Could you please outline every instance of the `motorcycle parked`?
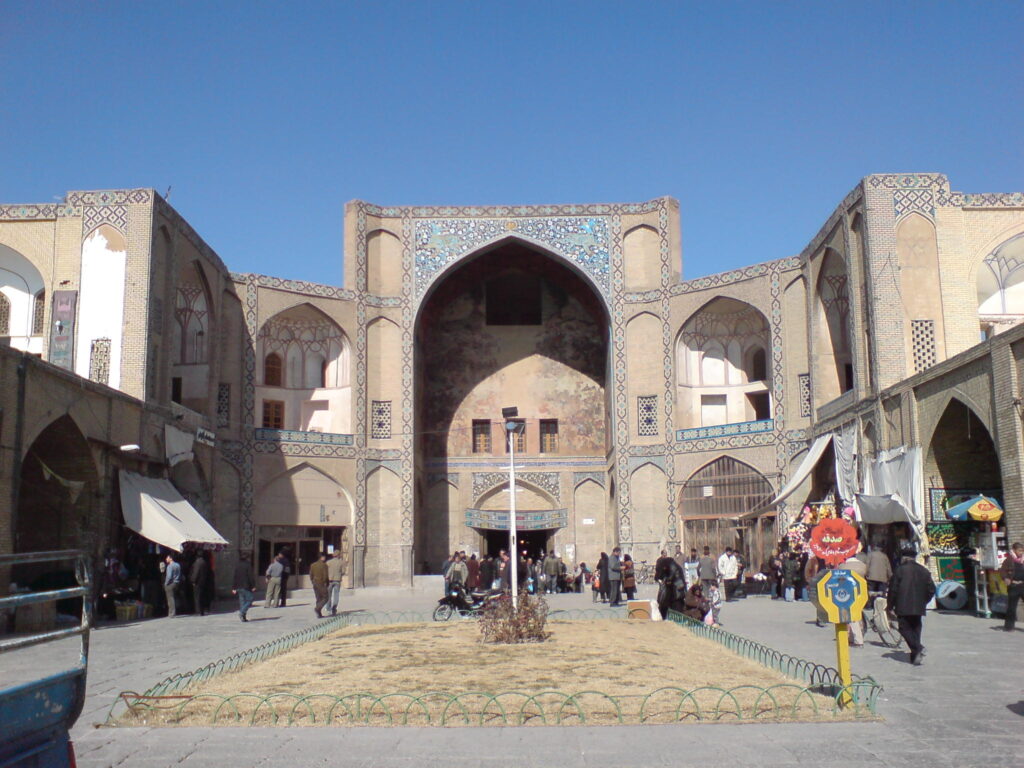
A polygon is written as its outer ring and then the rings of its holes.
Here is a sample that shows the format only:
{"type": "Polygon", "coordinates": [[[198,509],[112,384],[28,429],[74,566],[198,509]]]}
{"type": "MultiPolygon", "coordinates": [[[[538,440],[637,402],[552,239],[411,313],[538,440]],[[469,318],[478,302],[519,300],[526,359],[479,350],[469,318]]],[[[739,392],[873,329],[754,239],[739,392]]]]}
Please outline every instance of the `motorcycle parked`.
{"type": "Polygon", "coordinates": [[[501,591],[477,591],[469,592],[461,583],[457,582],[448,586],[445,596],[440,599],[433,613],[433,621],[446,621],[457,615],[463,618],[474,618],[479,616],[489,603],[501,596],[501,591]]]}

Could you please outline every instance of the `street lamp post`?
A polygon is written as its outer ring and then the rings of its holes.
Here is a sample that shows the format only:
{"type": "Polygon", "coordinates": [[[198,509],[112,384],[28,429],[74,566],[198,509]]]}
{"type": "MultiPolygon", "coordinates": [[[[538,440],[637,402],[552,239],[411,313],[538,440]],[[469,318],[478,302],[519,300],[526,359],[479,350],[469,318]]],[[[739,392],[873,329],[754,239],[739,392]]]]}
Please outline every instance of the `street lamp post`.
{"type": "Polygon", "coordinates": [[[518,593],[518,558],[515,481],[515,436],[524,426],[522,422],[513,421],[518,415],[518,409],[514,407],[502,408],[502,415],[507,436],[510,460],[509,469],[509,486],[510,504],[509,529],[510,584],[513,609],[517,609],[518,593]]]}

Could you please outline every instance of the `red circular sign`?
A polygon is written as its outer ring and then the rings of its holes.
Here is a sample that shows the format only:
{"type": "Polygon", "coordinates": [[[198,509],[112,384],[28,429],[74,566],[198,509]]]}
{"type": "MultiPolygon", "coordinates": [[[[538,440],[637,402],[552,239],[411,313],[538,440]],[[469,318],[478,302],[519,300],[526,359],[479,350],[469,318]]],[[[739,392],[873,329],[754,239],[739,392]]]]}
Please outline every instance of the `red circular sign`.
{"type": "Polygon", "coordinates": [[[836,518],[823,520],[812,528],[809,544],[810,551],[818,557],[823,559],[828,567],[833,568],[838,566],[857,553],[858,547],[857,530],[846,520],[836,518]]]}

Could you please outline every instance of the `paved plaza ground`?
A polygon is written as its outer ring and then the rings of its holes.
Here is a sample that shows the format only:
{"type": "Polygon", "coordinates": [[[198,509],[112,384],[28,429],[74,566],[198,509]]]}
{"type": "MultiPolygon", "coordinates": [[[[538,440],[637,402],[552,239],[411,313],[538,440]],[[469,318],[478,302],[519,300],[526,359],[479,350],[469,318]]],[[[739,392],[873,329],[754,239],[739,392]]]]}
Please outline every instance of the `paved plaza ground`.
{"type": "MultiPolygon", "coordinates": [[[[314,623],[309,593],[298,592],[285,609],[253,608],[250,623],[242,624],[226,602],[215,615],[102,626],[93,632],[86,708],[73,732],[80,768],[191,766],[357,766],[410,767],[433,764],[451,768],[467,766],[681,766],[807,766],[811,765],[968,767],[1019,764],[1024,744],[1024,628],[1012,633],[997,631],[999,622],[961,614],[930,613],[923,633],[928,652],[923,667],[910,666],[905,651],[885,649],[870,635],[867,647],[852,650],[854,674],[874,676],[885,688],[878,706],[884,722],[765,725],[693,724],[655,726],[491,728],[96,728],[121,690],[142,691],[172,673],[182,672],[314,623]]],[[[832,629],[815,627],[813,606],[753,597],[724,605],[722,618],[726,629],[803,658],[835,665],[832,629]]],[[[344,610],[431,611],[437,596],[425,591],[370,589],[344,595],[344,610]]],[[[592,607],[590,594],[551,596],[552,610],[592,607]]]]}

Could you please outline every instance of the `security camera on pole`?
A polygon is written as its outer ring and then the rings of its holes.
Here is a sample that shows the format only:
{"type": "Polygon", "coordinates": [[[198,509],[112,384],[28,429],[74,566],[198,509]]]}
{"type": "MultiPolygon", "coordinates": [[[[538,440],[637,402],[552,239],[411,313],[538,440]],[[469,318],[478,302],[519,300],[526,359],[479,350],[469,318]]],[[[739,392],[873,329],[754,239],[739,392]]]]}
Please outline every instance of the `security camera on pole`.
{"type": "Polygon", "coordinates": [[[521,433],[525,428],[525,423],[515,420],[518,415],[517,407],[502,408],[502,416],[507,435],[510,459],[509,472],[509,488],[510,502],[509,525],[510,583],[513,610],[517,608],[518,569],[518,557],[516,515],[515,471],[515,436],[521,433]]]}

